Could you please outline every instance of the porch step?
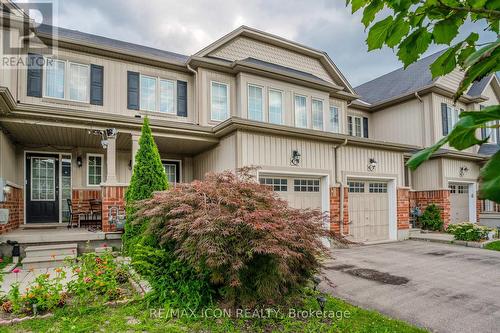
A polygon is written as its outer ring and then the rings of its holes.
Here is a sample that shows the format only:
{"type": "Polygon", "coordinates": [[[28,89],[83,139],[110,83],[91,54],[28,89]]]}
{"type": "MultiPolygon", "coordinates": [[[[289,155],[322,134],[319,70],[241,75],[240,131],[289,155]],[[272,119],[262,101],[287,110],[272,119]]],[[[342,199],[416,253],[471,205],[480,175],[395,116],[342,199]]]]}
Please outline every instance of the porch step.
{"type": "Polygon", "coordinates": [[[33,246],[29,246],[25,248],[26,257],[32,257],[57,256],[64,255],[69,256],[77,253],[77,243],[70,243],[68,244],[57,244],[53,245],[33,246]]]}
{"type": "Polygon", "coordinates": [[[23,269],[57,267],[65,265],[67,259],[75,259],[77,256],[77,243],[69,243],[67,244],[46,245],[40,246],[30,246],[25,248],[26,257],[22,261],[23,269]]]}
{"type": "Polygon", "coordinates": [[[409,236],[413,236],[418,235],[421,233],[421,229],[419,228],[413,228],[409,229],[409,236]]]}

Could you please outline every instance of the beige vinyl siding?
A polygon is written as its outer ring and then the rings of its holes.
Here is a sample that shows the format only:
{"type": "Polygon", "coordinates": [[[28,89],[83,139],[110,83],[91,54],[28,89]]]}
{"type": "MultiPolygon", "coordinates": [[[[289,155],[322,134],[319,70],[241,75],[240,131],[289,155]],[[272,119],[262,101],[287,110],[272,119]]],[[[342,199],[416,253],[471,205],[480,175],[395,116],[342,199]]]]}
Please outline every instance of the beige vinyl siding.
{"type": "Polygon", "coordinates": [[[211,172],[220,172],[226,170],[236,170],[236,134],[232,134],[223,138],[222,138],[219,144],[215,147],[200,154],[196,155],[193,159],[193,175],[194,179],[203,179],[206,173],[211,172]]]}
{"type": "Polygon", "coordinates": [[[411,171],[412,183],[412,189],[417,191],[443,189],[444,188],[442,178],[442,164],[441,159],[433,159],[423,163],[420,167],[413,171],[411,171]]]}
{"type": "Polygon", "coordinates": [[[308,128],[312,128],[312,106],[311,108],[312,99],[316,99],[323,102],[323,123],[326,131],[330,130],[327,124],[328,121],[329,103],[339,107],[340,115],[345,114],[344,109],[345,102],[335,99],[330,99],[328,93],[277,80],[269,79],[245,73],[242,73],[237,76],[238,98],[239,96],[237,107],[239,115],[244,118],[248,118],[248,85],[255,85],[261,87],[263,92],[263,101],[264,121],[268,123],[269,97],[269,90],[276,90],[282,92],[283,102],[282,108],[284,125],[291,126],[295,126],[294,97],[296,95],[305,96],[307,101],[306,104],[308,128]]]}
{"type": "Polygon", "coordinates": [[[486,106],[494,105],[498,105],[500,101],[499,97],[496,94],[492,86],[492,83],[485,88],[485,89],[482,94],[483,95],[488,98],[488,100],[479,104],[486,106]]]}
{"type": "Polygon", "coordinates": [[[198,68],[199,92],[200,103],[198,103],[199,107],[199,124],[204,126],[211,125],[215,125],[219,123],[218,121],[211,121],[211,82],[214,81],[228,85],[229,89],[229,116],[238,116],[240,113],[236,106],[237,100],[236,92],[237,90],[235,76],[210,70],[208,69],[198,68]]]}
{"type": "Polygon", "coordinates": [[[472,161],[454,159],[442,158],[443,168],[443,187],[447,187],[447,181],[477,181],[479,176],[480,168],[478,164],[472,161]],[[460,168],[465,167],[469,170],[460,176],[460,168]]]}
{"type": "Polygon", "coordinates": [[[194,110],[193,77],[189,74],[161,68],[123,61],[106,57],[59,48],[57,54],[57,58],[83,64],[94,64],[104,66],[103,106],[75,102],[50,98],[41,98],[31,97],[26,95],[27,87],[27,72],[25,68],[19,70],[19,88],[21,93],[19,98],[22,103],[49,106],[54,106],[72,109],[85,110],[99,112],[133,116],[139,113],[145,113],[152,119],[165,119],[184,122],[194,122],[194,110]],[[177,117],[176,115],[157,112],[145,112],[127,109],[127,71],[139,72],[141,74],[166,79],[187,81],[188,97],[187,105],[188,109],[188,117],[177,117]]]}
{"type": "Polygon", "coordinates": [[[272,171],[300,173],[317,173],[330,175],[330,186],[333,186],[334,162],[333,145],[326,143],[312,140],[248,132],[244,131],[238,131],[238,154],[239,166],[255,166],[259,167],[263,170],[272,171]],[[292,166],[290,162],[293,150],[298,150],[301,155],[299,166],[292,166]]]}
{"type": "Polygon", "coordinates": [[[457,68],[458,69],[455,69],[450,73],[442,77],[438,78],[436,83],[442,85],[451,89],[455,92],[457,90],[460,83],[464,76],[464,72],[457,68]]]}
{"type": "Polygon", "coordinates": [[[346,182],[348,177],[354,178],[359,177],[377,177],[375,176],[397,178],[397,186],[402,186],[404,177],[403,160],[403,154],[400,152],[386,151],[377,149],[377,150],[369,148],[351,146],[347,145],[339,149],[338,154],[338,163],[343,181],[346,182]],[[368,171],[368,166],[370,158],[374,158],[377,162],[377,166],[373,172],[368,171]]]}
{"type": "Polygon", "coordinates": [[[388,107],[381,111],[373,113],[371,119],[370,134],[371,138],[379,140],[419,146],[425,145],[424,137],[423,121],[425,104],[417,99],[412,100],[388,107]]]}
{"type": "Polygon", "coordinates": [[[0,178],[4,178],[6,180],[18,185],[22,185],[22,182],[19,182],[19,178],[17,174],[18,170],[19,170],[16,166],[16,148],[15,146],[3,131],[0,130],[0,178]]]}
{"type": "Polygon", "coordinates": [[[300,54],[296,52],[272,45],[247,37],[240,36],[223,45],[209,54],[211,56],[232,61],[245,59],[249,57],[276,64],[292,68],[312,74],[328,82],[334,83],[332,79],[319,60],[300,54]]]}

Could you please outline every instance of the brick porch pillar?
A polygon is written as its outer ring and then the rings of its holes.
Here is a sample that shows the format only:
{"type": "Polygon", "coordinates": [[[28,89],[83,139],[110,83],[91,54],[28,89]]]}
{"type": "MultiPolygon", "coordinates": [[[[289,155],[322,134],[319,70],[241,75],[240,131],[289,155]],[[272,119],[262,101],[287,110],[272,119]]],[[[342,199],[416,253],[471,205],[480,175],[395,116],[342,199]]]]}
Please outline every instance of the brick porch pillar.
{"type": "Polygon", "coordinates": [[[108,185],[104,184],[101,186],[102,206],[102,228],[104,232],[116,231],[115,226],[110,223],[109,218],[109,213],[111,208],[117,207],[120,213],[123,213],[125,208],[125,193],[128,186],[120,185],[108,185]]]}
{"type": "MultiPolygon", "coordinates": [[[[340,234],[340,187],[330,187],[330,229],[337,234],[340,234]]],[[[348,190],[344,186],[343,221],[343,233],[348,235],[349,229],[349,224],[348,201],[348,190]]]]}
{"type": "Polygon", "coordinates": [[[397,229],[400,230],[409,229],[409,221],[410,199],[410,188],[398,188],[397,191],[397,229]]]}
{"type": "MultiPolygon", "coordinates": [[[[7,185],[9,192],[6,194],[4,202],[0,202],[0,209],[9,209],[9,214],[8,223],[0,225],[0,234],[6,233],[13,230],[17,229],[24,221],[24,211],[23,190],[21,187],[13,185],[7,185]]],[[[4,191],[2,187],[0,190],[4,191]]]]}

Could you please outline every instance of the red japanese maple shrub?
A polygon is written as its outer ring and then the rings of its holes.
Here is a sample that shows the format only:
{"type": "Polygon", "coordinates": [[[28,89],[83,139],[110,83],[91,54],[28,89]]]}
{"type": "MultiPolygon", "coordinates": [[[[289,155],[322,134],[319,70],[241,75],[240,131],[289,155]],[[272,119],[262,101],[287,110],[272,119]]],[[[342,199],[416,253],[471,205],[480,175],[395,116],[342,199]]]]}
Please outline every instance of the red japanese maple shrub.
{"type": "Polygon", "coordinates": [[[259,184],[252,178],[250,169],[242,169],[236,173],[228,172],[206,174],[205,181],[195,181],[190,184],[178,184],[174,189],[154,193],[153,198],[140,202],[141,209],[137,213],[137,220],[147,219],[149,224],[145,234],[158,240],[160,246],[174,249],[175,256],[198,271],[209,270],[210,282],[225,300],[235,305],[247,305],[270,304],[280,302],[286,296],[302,287],[320,268],[322,258],[328,254],[322,242],[327,233],[322,226],[324,216],[318,211],[293,209],[276,195],[269,186],[259,184]]]}

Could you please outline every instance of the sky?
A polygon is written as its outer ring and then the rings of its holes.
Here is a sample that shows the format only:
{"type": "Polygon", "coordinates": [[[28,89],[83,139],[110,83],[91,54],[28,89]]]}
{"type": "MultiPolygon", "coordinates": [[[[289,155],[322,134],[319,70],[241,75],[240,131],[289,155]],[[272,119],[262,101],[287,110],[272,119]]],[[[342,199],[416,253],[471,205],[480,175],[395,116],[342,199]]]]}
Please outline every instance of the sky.
{"type": "MultiPolygon", "coordinates": [[[[368,52],[365,42],[367,32],[360,21],[362,13],[352,14],[350,8],[345,8],[345,0],[249,0],[245,1],[227,0],[187,0],[181,1],[159,0],[59,0],[57,4],[57,25],[63,27],[183,54],[191,55],[241,25],[247,25],[327,52],[337,66],[354,87],[402,66],[394,51],[389,48],[368,52]]],[[[468,35],[471,31],[479,31],[481,36],[480,41],[490,41],[494,39],[494,34],[483,32],[484,24],[468,23],[462,27],[460,36],[468,35]]],[[[434,46],[430,48],[426,54],[430,54],[443,48],[434,46]]]]}

